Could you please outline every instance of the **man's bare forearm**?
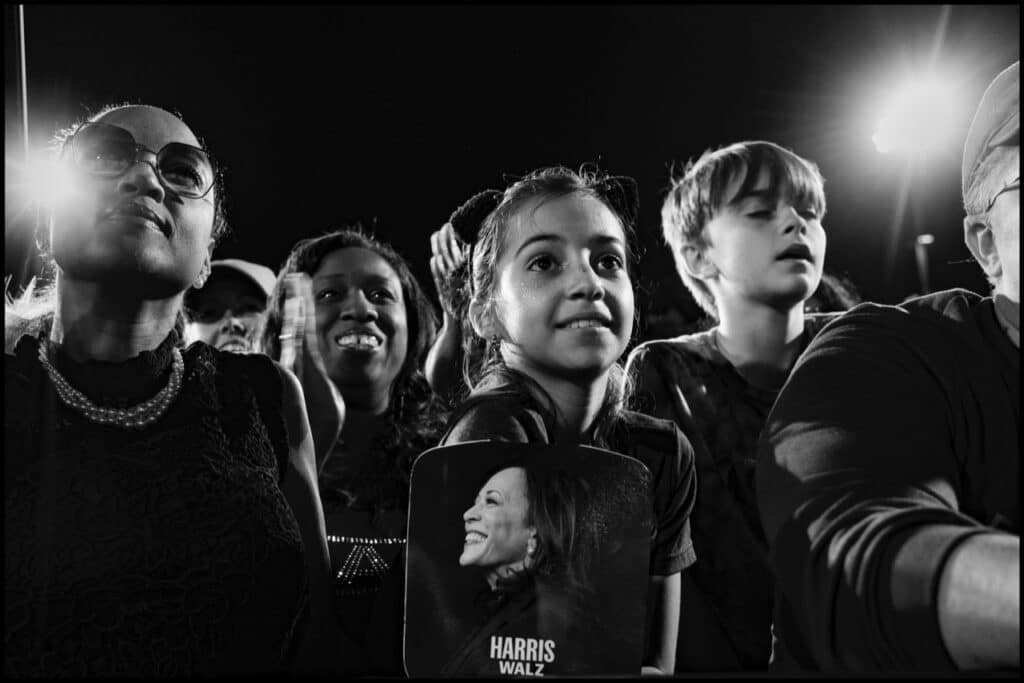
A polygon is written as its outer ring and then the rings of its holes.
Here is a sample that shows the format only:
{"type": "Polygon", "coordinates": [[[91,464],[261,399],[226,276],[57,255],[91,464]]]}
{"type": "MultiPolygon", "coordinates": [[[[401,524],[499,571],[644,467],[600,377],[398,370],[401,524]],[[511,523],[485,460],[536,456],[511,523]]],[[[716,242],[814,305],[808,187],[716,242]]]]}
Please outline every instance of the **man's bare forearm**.
{"type": "Polygon", "coordinates": [[[969,537],[957,545],[951,553],[943,569],[939,584],[937,608],[941,634],[950,655],[960,669],[1019,668],[1020,640],[1019,620],[1020,604],[1020,545],[1018,536],[1001,533],[987,533],[969,537]]]}

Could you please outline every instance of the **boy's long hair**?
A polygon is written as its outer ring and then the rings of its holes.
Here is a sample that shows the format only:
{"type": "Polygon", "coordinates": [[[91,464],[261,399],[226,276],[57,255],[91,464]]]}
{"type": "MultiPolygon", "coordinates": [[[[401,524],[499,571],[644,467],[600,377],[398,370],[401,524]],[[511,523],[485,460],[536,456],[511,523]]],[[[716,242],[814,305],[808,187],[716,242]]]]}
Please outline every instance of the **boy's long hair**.
{"type": "Polygon", "coordinates": [[[704,311],[716,321],[719,316],[713,295],[704,280],[691,276],[683,259],[683,247],[692,245],[703,251],[708,245],[704,229],[726,200],[725,192],[737,178],[740,182],[737,197],[751,191],[759,179],[762,170],[768,170],[769,190],[773,196],[786,196],[796,204],[805,204],[815,208],[820,218],[824,217],[826,209],[823,178],[817,165],[774,143],[763,141],[744,141],[715,150],[708,150],[697,160],[688,162],[682,175],[671,177],[671,184],[661,210],[663,236],[673,255],[677,271],[684,284],[704,311]]]}
{"type": "MultiPolygon", "coordinates": [[[[574,194],[594,197],[606,205],[619,220],[624,232],[628,272],[636,262],[634,247],[638,203],[636,183],[630,178],[609,176],[585,165],[579,172],[559,166],[539,169],[521,178],[506,189],[499,203],[482,221],[474,248],[465,296],[470,308],[481,310],[492,305],[498,280],[496,267],[504,248],[509,221],[524,204],[533,199],[551,199],[574,194]]],[[[468,323],[463,326],[464,374],[472,395],[494,390],[512,390],[533,401],[550,420],[545,420],[554,426],[564,423],[555,403],[541,385],[524,374],[507,366],[500,352],[500,341],[496,339],[480,339],[468,323]],[[470,353],[482,345],[482,353],[470,353]]],[[[617,361],[611,368],[605,402],[596,420],[592,442],[594,446],[608,447],[610,434],[631,394],[631,382],[617,361]]],[[[636,335],[637,319],[634,313],[632,337],[636,335]]]]}

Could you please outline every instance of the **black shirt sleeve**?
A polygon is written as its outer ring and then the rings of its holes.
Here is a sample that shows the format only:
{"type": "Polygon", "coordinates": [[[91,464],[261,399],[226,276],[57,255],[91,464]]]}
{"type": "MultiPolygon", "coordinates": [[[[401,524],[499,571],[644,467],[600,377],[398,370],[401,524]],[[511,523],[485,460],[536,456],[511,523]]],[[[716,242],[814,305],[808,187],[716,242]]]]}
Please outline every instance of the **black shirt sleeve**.
{"type": "Polygon", "coordinates": [[[489,397],[474,401],[452,417],[453,421],[441,444],[443,446],[479,440],[490,440],[517,443],[547,443],[547,437],[542,420],[531,411],[527,410],[512,398],[504,397],[489,397]]]}
{"type": "Polygon", "coordinates": [[[653,541],[650,574],[663,576],[677,573],[690,566],[696,561],[690,530],[690,517],[696,501],[697,487],[693,450],[676,425],[672,425],[674,445],[672,456],[663,459],[664,471],[656,476],[655,491],[655,510],[658,526],[657,532],[653,541]]]}
{"type": "Polygon", "coordinates": [[[778,582],[798,633],[780,634],[781,639],[799,640],[815,661],[803,665],[826,670],[916,670],[954,667],[939,632],[935,601],[944,562],[958,541],[985,529],[960,511],[961,468],[953,438],[957,387],[952,368],[962,360],[936,342],[936,329],[924,328],[901,308],[864,305],[837,321],[816,338],[799,362],[773,408],[761,437],[757,478],[759,506],[778,582]]]}

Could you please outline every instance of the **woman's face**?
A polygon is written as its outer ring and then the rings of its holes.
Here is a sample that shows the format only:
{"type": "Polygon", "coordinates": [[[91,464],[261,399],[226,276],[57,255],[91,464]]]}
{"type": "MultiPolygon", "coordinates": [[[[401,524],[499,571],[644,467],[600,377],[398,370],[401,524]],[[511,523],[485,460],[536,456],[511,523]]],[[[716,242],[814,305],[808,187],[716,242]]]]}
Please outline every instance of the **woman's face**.
{"type": "Polygon", "coordinates": [[[387,396],[406,359],[408,344],[407,312],[400,279],[388,262],[374,251],[357,247],[346,247],[330,253],[324,257],[312,277],[318,335],[321,353],[330,377],[348,401],[369,391],[371,401],[387,396]]]}
{"type": "Polygon", "coordinates": [[[488,480],[480,490],[474,503],[464,514],[465,536],[464,548],[458,562],[462,566],[472,565],[490,568],[497,568],[523,562],[526,558],[529,541],[536,533],[535,528],[527,525],[529,507],[525,470],[520,467],[511,467],[499,471],[488,480]]]}
{"type": "MultiPolygon", "coordinates": [[[[129,106],[107,113],[98,121],[127,130],[139,145],[147,149],[140,160],[118,177],[102,177],[75,170],[74,175],[77,191],[72,199],[55,209],[52,228],[52,247],[55,260],[67,276],[86,281],[111,281],[126,289],[134,287],[144,298],[165,298],[183,292],[194,284],[209,260],[215,211],[215,189],[200,199],[184,197],[162,186],[150,162],[155,164],[155,154],[172,141],[199,147],[200,143],[190,129],[176,116],[155,107],[129,106]]],[[[65,162],[71,165],[70,154],[65,154],[65,162]]]]}

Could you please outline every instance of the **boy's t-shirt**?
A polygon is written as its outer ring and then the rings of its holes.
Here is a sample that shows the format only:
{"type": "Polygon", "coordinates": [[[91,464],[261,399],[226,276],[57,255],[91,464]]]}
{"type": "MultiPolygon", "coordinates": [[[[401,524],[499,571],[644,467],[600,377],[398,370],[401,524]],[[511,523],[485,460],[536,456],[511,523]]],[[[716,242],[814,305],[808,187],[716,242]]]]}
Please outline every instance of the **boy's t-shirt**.
{"type": "MultiPolygon", "coordinates": [[[[656,530],[651,546],[650,575],[665,576],[679,572],[693,564],[696,558],[690,536],[689,516],[696,502],[696,482],[693,449],[680,431],[672,423],[630,411],[624,411],[610,437],[607,449],[638,459],[650,470],[656,530]]],[[[471,396],[453,416],[441,446],[477,440],[490,440],[520,443],[552,443],[553,425],[546,422],[542,411],[533,399],[513,389],[489,391],[471,396]]]]}
{"type": "MultiPolygon", "coordinates": [[[[676,660],[676,672],[766,670],[770,658],[774,584],[765,537],[761,526],[754,483],[758,438],[779,392],[758,388],[748,383],[719,351],[712,330],[642,344],[632,352],[626,370],[636,381],[637,408],[650,415],[674,422],[694,447],[700,494],[690,522],[694,548],[700,561],[682,577],[682,604],[676,660]]],[[[808,344],[815,334],[840,313],[807,315],[802,348],[808,344]]]]}

